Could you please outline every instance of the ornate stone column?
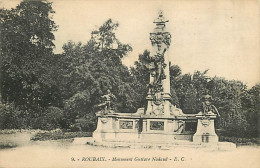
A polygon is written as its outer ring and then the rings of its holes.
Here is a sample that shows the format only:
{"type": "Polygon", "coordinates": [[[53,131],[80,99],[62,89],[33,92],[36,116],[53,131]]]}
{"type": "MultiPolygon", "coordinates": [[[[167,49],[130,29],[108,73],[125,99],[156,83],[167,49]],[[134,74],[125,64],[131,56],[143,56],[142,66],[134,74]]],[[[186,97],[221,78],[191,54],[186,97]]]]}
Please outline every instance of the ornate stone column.
{"type": "Polygon", "coordinates": [[[149,66],[150,74],[150,79],[149,90],[147,98],[148,103],[147,110],[147,114],[159,116],[163,116],[167,117],[170,116],[170,108],[171,104],[170,101],[171,97],[170,90],[170,86],[169,63],[169,57],[167,52],[171,42],[171,37],[170,33],[166,31],[166,22],[169,22],[164,17],[162,11],[160,11],[158,18],[154,20],[155,27],[152,33],[150,33],[150,38],[153,48],[153,49],[150,55],[150,62],[149,66]]]}

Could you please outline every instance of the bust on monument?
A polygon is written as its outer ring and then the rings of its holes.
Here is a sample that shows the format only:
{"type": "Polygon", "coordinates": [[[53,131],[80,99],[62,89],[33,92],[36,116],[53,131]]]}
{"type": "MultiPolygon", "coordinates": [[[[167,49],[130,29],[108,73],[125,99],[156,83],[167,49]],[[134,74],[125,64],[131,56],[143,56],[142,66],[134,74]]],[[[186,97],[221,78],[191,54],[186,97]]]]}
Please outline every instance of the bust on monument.
{"type": "Polygon", "coordinates": [[[220,117],[220,115],[216,107],[211,103],[212,101],[212,97],[209,95],[204,95],[202,99],[203,101],[201,107],[201,111],[203,115],[210,114],[217,114],[218,117],[220,117]]]}
{"type": "Polygon", "coordinates": [[[216,107],[212,104],[211,105],[212,97],[209,95],[204,95],[202,99],[203,99],[202,105],[201,106],[201,110],[196,116],[197,120],[198,118],[197,126],[197,130],[193,137],[193,142],[197,143],[201,143],[218,142],[218,137],[215,131],[215,126],[214,121],[215,123],[216,116],[220,116],[218,111],[216,107]]]}

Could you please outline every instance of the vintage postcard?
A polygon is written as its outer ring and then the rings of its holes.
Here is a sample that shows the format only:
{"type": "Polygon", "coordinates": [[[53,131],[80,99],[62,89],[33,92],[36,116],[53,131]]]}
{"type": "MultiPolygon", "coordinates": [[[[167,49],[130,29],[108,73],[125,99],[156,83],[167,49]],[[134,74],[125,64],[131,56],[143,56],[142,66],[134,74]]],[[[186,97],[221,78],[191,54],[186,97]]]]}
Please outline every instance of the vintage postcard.
{"type": "Polygon", "coordinates": [[[127,168],[134,167],[204,168],[243,167],[258,168],[260,152],[259,144],[260,80],[260,20],[259,2],[255,0],[217,0],[213,1],[201,0],[151,0],[106,0],[95,1],[91,0],[0,0],[0,168],[37,167],[47,168],[80,167],[86,168],[99,167],[127,168]]]}

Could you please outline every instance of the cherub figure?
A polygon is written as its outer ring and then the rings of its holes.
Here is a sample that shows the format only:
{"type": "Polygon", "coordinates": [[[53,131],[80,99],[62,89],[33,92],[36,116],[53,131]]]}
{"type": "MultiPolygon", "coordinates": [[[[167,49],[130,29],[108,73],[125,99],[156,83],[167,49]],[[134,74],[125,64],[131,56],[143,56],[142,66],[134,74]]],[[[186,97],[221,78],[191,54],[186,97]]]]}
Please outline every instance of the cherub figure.
{"type": "Polygon", "coordinates": [[[212,97],[210,95],[206,95],[202,98],[203,100],[201,110],[202,110],[202,114],[205,115],[211,113],[217,114],[219,118],[220,116],[220,115],[216,107],[212,104],[211,105],[212,97]]]}

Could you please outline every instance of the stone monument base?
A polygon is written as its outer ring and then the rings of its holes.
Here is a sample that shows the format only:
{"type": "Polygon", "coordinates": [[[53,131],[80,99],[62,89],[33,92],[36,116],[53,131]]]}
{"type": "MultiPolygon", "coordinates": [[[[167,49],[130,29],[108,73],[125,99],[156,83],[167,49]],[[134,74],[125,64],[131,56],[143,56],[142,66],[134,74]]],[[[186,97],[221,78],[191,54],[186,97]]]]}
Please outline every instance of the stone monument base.
{"type": "Polygon", "coordinates": [[[214,120],[216,115],[210,113],[206,115],[198,114],[183,114],[166,117],[164,116],[145,115],[143,109],[139,109],[136,113],[116,113],[112,112],[107,114],[97,113],[98,121],[97,129],[93,133],[93,138],[88,139],[87,144],[91,145],[107,147],[147,148],[153,148],[166,149],[182,147],[195,148],[206,148],[220,150],[231,150],[236,148],[235,144],[227,142],[218,142],[218,138],[214,128],[214,120]],[[192,121],[197,122],[197,129],[196,133],[190,133],[185,131],[186,122],[190,122],[192,121]]]}
{"type": "Polygon", "coordinates": [[[197,114],[196,117],[198,120],[197,126],[197,130],[193,137],[193,142],[198,143],[214,143],[218,142],[218,137],[216,133],[215,134],[214,120],[216,119],[216,115],[212,113],[209,113],[203,116],[201,112],[197,114]]]}
{"type": "Polygon", "coordinates": [[[207,143],[196,143],[188,141],[182,140],[178,140],[170,142],[143,141],[144,140],[132,141],[105,141],[96,141],[94,138],[90,137],[89,139],[88,137],[86,144],[90,145],[97,146],[112,148],[135,148],[139,149],[143,148],[148,149],[155,149],[168,150],[182,148],[191,148],[196,149],[200,148],[208,150],[218,150],[225,151],[232,150],[236,149],[236,145],[233,143],[227,142],[207,143]]]}
{"type": "MultiPolygon", "coordinates": [[[[181,113],[177,116],[173,115],[167,116],[161,116],[150,114],[145,114],[144,109],[140,108],[136,113],[117,113],[111,112],[107,114],[97,113],[98,121],[97,128],[93,133],[93,137],[96,141],[100,142],[104,141],[125,142],[135,142],[139,141],[146,142],[170,142],[178,140],[192,141],[193,134],[185,133],[185,123],[187,120],[195,122],[198,120],[194,115],[188,115],[181,113]]],[[[175,110],[177,111],[177,107],[175,110]]]]}
{"type": "Polygon", "coordinates": [[[193,136],[189,134],[184,134],[178,135],[174,134],[158,133],[140,133],[120,132],[94,132],[93,134],[93,138],[98,142],[142,142],[158,142],[171,143],[174,141],[179,140],[188,141],[192,142],[192,138],[193,136]]]}

